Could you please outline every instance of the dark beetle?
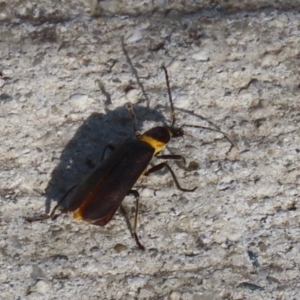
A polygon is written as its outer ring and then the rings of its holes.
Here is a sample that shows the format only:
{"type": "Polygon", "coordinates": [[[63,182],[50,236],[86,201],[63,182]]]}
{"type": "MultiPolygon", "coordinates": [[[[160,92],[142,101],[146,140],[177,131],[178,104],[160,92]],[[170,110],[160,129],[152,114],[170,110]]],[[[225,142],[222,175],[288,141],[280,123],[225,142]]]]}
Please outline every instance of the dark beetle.
{"type": "MultiPolygon", "coordinates": [[[[85,221],[94,225],[105,226],[112,218],[126,196],[132,194],[136,199],[136,207],[133,231],[133,235],[139,248],[143,250],[145,249],[139,240],[136,232],[139,197],[139,192],[131,189],[141,175],[148,175],[163,168],[167,168],[170,172],[178,189],[184,192],[193,192],[196,188],[190,189],[185,189],[181,187],[174,173],[168,164],[165,162],[160,163],[146,170],[153,156],[164,159],[185,159],[180,155],[159,155],[172,138],[182,137],[184,135],[183,126],[210,129],[202,126],[192,125],[184,125],[178,128],[174,127],[176,122],[174,107],[171,95],[167,71],[165,67],[163,67],[165,73],[171,109],[171,114],[172,122],[170,126],[158,126],[148,130],[141,135],[136,128],[136,120],[131,103],[127,103],[127,107],[133,120],[134,128],[136,139],[128,138],[116,149],[110,145],[105,148],[102,155],[102,162],[78,185],[69,190],[53,209],[50,216],[53,219],[57,217],[55,213],[58,207],[62,206],[61,213],[73,212],[74,218],[85,221]],[[107,158],[103,160],[107,148],[114,151],[107,158]],[[67,197],[71,191],[73,191],[71,196],[67,197]]],[[[223,133],[228,140],[233,144],[226,134],[216,129],[211,129],[223,133]]]]}

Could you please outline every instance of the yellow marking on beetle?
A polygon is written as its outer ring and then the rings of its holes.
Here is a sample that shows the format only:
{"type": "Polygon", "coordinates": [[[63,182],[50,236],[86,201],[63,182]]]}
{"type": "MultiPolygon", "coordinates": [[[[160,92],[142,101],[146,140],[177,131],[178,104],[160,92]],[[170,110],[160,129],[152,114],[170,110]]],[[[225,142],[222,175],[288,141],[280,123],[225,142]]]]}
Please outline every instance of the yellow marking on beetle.
{"type": "Polygon", "coordinates": [[[165,148],[166,144],[166,143],[161,142],[149,136],[142,134],[144,135],[141,135],[137,138],[141,141],[143,141],[147,143],[153,148],[155,149],[154,155],[160,152],[165,148]]]}
{"type": "MultiPolygon", "coordinates": [[[[84,211],[89,204],[93,199],[95,195],[99,190],[101,188],[103,184],[103,180],[99,182],[99,183],[88,196],[83,202],[73,213],[73,217],[78,220],[84,220],[84,218],[82,215],[84,211]]],[[[89,221],[87,220],[86,220],[87,222],[89,221]]]]}
{"type": "Polygon", "coordinates": [[[75,212],[74,210],[73,217],[78,220],[83,220],[80,209],[80,206],[75,212]]]}

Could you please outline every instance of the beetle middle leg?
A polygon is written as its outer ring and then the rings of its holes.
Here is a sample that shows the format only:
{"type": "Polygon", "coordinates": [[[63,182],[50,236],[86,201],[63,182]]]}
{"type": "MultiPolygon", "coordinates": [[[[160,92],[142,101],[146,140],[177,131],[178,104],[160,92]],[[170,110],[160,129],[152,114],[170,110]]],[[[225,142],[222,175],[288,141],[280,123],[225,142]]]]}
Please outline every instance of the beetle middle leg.
{"type": "Polygon", "coordinates": [[[140,242],[137,233],[137,221],[139,206],[139,199],[140,195],[138,191],[136,190],[131,190],[128,192],[128,196],[130,194],[134,196],[136,200],[136,207],[135,214],[133,231],[128,217],[128,216],[127,212],[122,204],[120,206],[121,211],[123,214],[126,220],[127,225],[133,236],[135,240],[137,245],[141,250],[145,250],[145,248],[140,242]]]}
{"type": "Polygon", "coordinates": [[[102,153],[101,158],[101,162],[104,160],[107,149],[109,149],[111,152],[115,150],[115,146],[114,146],[111,144],[107,144],[103,150],[102,153]]]}
{"type": "MultiPolygon", "coordinates": [[[[138,191],[136,190],[130,190],[128,193],[129,196],[130,194],[134,196],[136,200],[136,207],[135,212],[134,225],[133,230],[127,213],[127,212],[121,202],[120,207],[120,209],[125,218],[128,227],[131,233],[135,240],[137,245],[140,249],[144,251],[145,247],[143,246],[139,240],[137,233],[137,221],[139,206],[139,199],[140,195],[138,191]]],[[[134,130],[137,136],[139,135],[139,134],[136,128],[136,119],[131,103],[127,103],[127,107],[132,117],[134,130]]],[[[115,148],[112,144],[108,144],[104,149],[102,153],[101,160],[102,161],[103,161],[105,156],[105,152],[109,149],[114,152],[115,148]]]]}
{"type": "MultiPolygon", "coordinates": [[[[154,166],[145,172],[143,175],[147,176],[150,174],[160,170],[164,168],[165,167],[168,169],[172,176],[174,181],[177,188],[178,189],[184,192],[193,192],[197,187],[192,188],[194,189],[186,189],[181,187],[176,176],[174,172],[171,168],[165,161],[154,166]]],[[[180,156],[179,154],[178,157],[180,156]]]]}

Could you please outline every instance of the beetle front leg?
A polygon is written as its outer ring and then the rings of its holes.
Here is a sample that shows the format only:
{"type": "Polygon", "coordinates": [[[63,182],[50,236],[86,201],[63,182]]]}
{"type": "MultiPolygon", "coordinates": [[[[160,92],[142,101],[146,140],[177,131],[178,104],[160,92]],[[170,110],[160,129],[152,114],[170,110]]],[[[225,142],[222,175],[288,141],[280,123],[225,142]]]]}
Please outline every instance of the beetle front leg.
{"type": "Polygon", "coordinates": [[[167,163],[163,162],[163,163],[158,164],[154,166],[144,173],[145,176],[148,176],[150,174],[160,170],[164,168],[165,166],[168,169],[172,176],[176,186],[178,189],[184,192],[193,192],[197,187],[192,188],[194,189],[186,189],[181,187],[176,176],[174,172],[171,168],[167,163]]]}

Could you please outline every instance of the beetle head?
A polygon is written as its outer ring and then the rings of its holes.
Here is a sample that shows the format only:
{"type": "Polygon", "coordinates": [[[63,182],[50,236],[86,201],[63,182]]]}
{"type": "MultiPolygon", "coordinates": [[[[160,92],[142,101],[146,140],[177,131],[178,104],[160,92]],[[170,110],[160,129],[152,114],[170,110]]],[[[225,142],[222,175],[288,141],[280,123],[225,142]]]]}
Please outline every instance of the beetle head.
{"type": "Polygon", "coordinates": [[[183,127],[167,127],[168,130],[172,138],[175,138],[184,136],[184,132],[182,128],[183,127]]]}

